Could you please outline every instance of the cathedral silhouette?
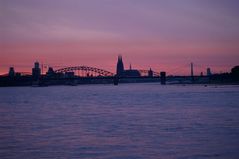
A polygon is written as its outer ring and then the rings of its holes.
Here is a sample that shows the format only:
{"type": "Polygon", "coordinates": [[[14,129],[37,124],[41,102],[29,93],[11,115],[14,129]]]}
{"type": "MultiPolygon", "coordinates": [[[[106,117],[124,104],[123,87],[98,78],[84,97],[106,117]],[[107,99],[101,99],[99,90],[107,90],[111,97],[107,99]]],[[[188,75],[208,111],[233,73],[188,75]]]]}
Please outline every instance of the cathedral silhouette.
{"type": "Polygon", "coordinates": [[[131,65],[130,64],[130,69],[126,70],[124,68],[123,60],[121,55],[119,55],[118,58],[117,64],[116,73],[118,77],[140,77],[141,75],[139,71],[135,69],[132,69],[131,65]]]}

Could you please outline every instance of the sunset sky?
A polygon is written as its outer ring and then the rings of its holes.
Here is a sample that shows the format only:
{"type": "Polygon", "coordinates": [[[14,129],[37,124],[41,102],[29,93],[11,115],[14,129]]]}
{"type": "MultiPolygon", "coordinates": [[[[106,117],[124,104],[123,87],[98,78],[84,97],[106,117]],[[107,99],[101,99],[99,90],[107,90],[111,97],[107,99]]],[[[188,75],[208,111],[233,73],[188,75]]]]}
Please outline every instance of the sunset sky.
{"type": "Polygon", "coordinates": [[[118,53],[123,56],[125,67],[128,68],[131,62],[133,68],[146,69],[151,68],[156,71],[165,71],[169,74],[190,74],[190,62],[195,63],[195,71],[198,75],[201,71],[205,72],[207,67],[211,68],[212,72],[224,72],[229,71],[234,66],[239,64],[239,0],[0,0],[0,75],[8,71],[9,66],[14,66],[16,71],[23,72],[30,72],[34,61],[38,60],[41,63],[54,67],[59,66],[63,67],[68,66],[85,65],[105,69],[114,72],[118,53]]]}

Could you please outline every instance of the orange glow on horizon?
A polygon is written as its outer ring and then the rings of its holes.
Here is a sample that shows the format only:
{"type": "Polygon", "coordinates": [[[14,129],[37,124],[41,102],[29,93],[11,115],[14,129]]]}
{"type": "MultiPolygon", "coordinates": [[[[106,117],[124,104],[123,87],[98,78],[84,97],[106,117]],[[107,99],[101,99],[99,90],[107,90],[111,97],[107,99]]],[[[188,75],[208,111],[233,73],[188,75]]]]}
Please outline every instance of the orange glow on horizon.
{"type": "Polygon", "coordinates": [[[147,69],[151,68],[156,71],[166,71],[168,74],[179,75],[177,74],[188,75],[190,71],[189,66],[190,62],[195,62],[195,72],[198,74],[205,71],[207,67],[212,67],[213,72],[227,72],[236,64],[237,60],[229,58],[228,57],[239,56],[235,53],[239,52],[239,47],[233,44],[229,44],[225,43],[220,45],[207,43],[203,47],[194,43],[172,42],[166,42],[154,40],[155,41],[119,41],[112,41],[85,41],[63,42],[43,42],[35,43],[31,42],[21,43],[5,43],[1,48],[1,54],[2,58],[0,60],[1,66],[0,70],[1,74],[7,73],[10,66],[15,66],[15,70],[21,72],[30,72],[34,62],[36,60],[45,65],[53,67],[60,67],[84,65],[101,68],[115,73],[116,60],[118,54],[122,54],[125,67],[128,69],[130,62],[135,69],[147,69]],[[234,60],[234,63],[226,65],[224,63],[231,63],[224,60],[232,61],[234,60]],[[226,56],[224,52],[230,52],[226,54],[226,56]]]}

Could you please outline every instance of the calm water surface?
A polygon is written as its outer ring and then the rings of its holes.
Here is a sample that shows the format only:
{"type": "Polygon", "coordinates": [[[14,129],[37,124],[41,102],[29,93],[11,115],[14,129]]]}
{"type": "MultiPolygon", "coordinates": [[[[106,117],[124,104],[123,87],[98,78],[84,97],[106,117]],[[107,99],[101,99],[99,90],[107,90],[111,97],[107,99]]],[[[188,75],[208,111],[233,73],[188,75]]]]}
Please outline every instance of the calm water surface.
{"type": "Polygon", "coordinates": [[[222,159],[239,159],[239,86],[210,86],[206,87],[198,85],[196,86],[162,86],[158,84],[123,84],[118,86],[106,85],[88,85],[72,87],[68,86],[34,88],[30,87],[6,88],[0,88],[0,158],[18,158],[22,159],[35,158],[69,158],[92,159],[202,159],[200,158],[211,159],[215,158],[222,159]]]}

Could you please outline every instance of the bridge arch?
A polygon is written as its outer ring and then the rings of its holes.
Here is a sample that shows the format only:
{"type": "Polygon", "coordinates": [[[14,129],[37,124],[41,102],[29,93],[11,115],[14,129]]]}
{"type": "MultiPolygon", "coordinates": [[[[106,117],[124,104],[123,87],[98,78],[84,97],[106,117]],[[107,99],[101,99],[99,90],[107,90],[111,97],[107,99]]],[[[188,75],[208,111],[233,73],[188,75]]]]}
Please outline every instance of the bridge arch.
{"type": "Polygon", "coordinates": [[[93,67],[85,66],[76,66],[72,67],[67,67],[55,70],[56,73],[63,73],[70,72],[74,72],[80,76],[102,76],[109,77],[114,76],[114,74],[108,71],[101,69],[93,67]]]}

